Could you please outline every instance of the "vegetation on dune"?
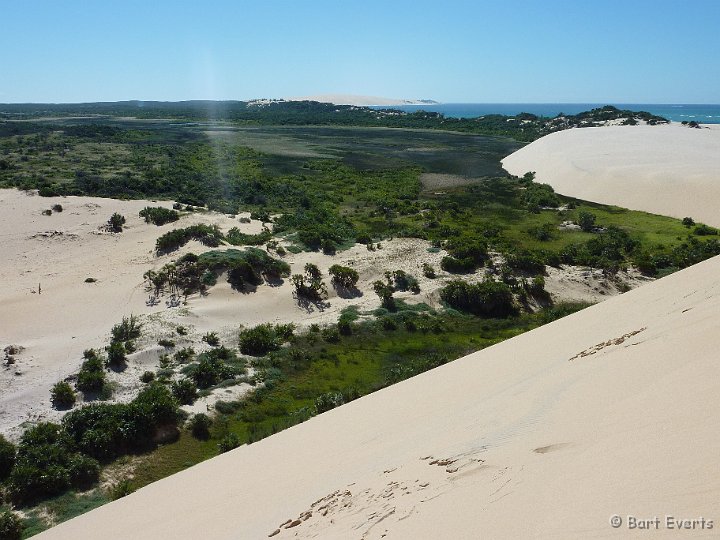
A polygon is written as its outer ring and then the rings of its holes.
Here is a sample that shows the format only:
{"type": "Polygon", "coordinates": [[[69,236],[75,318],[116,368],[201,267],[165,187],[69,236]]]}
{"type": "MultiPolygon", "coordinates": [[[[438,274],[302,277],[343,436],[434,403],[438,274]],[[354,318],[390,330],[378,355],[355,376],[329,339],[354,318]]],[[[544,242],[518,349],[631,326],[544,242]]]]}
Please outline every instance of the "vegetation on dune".
{"type": "Polygon", "coordinates": [[[165,292],[176,295],[189,295],[215,285],[220,274],[226,272],[228,282],[235,288],[239,290],[260,285],[266,281],[275,282],[289,276],[290,268],[288,264],[272,257],[265,251],[255,248],[247,248],[243,251],[234,249],[211,251],[198,255],[190,253],[183,256],[175,262],[167,264],[157,271],[149,271],[144,274],[148,288],[157,296],[165,292]]]}
{"type": "Polygon", "coordinates": [[[146,223],[152,223],[159,226],[179,220],[180,215],[176,210],[164,208],[165,207],[147,207],[139,212],[139,217],[143,217],[146,223]]]}
{"type": "MultiPolygon", "coordinates": [[[[205,128],[114,120],[46,123],[0,122],[0,185],[39,189],[42,195],[80,194],[177,200],[174,209],[147,206],[139,214],[148,224],[165,225],[177,221],[181,212],[215,210],[234,215],[245,210],[268,226],[256,235],[199,224],[170,230],[157,239],[157,254],[171,253],[194,239],[211,248],[229,245],[256,246],[243,249],[216,249],[197,255],[189,253],[144,276],[151,293],[179,296],[207,290],[224,274],[233,288],[248,293],[264,283],[290,278],[298,300],[323,303],[327,300],[326,278],[345,299],[358,294],[359,273],[350,266],[331,264],[327,277],[312,263],[293,276],[288,263],[271,255],[310,249],[332,254],[357,242],[374,251],[387,239],[400,237],[426,239],[434,252],[445,250],[438,269],[424,261],[421,273],[430,279],[458,273],[439,290],[446,307],[436,311],[423,304],[409,304],[399,292],[420,292],[420,282],[405,268],[393,268],[372,284],[382,306],[371,313],[345,308],[335,324],[296,331],[293,325],[262,325],[238,329],[238,342],[208,331],[197,344],[190,329],[180,326],[157,342],[165,348],[156,371],[143,372],[141,393],[130,403],[95,402],[77,407],[73,387],[62,381],[52,391],[56,407],[74,407],[60,423],[29,427],[17,448],[0,437],[0,480],[16,504],[44,503],[28,513],[27,531],[41,531],[40,508],[51,508],[59,521],[217,454],[260,439],[367,394],[580,309],[581,305],[550,306],[544,280],[546,265],[574,264],[603,269],[608,276],[632,264],[648,275],[663,275],[720,253],[717,231],[686,217],[683,221],[570,199],[535,181],[534,174],[507,176],[498,161],[520,144],[550,131],[611,120],[661,122],[650,115],[604,108],[580,115],[545,119],[527,115],[454,120],[430,113],[403,114],[309,103],[272,105],[266,108],[230,103],[221,105],[220,116],[235,122],[226,137],[205,128]],[[212,415],[194,414],[185,425],[178,407],[216,390],[243,382],[251,385],[250,392],[237,401],[218,401],[212,415]],[[133,460],[134,474],[108,493],[96,488],[80,495],[79,491],[96,482],[101,467],[123,456],[155,449],[141,460],[133,460]],[[240,123],[291,126],[283,129],[257,128],[273,135],[273,150],[254,150],[254,133],[234,131],[240,123]],[[425,172],[453,174],[456,181],[443,188],[429,188],[422,178],[425,172]],[[445,130],[512,136],[515,140],[452,134],[445,130]],[[421,128],[435,131],[371,130],[363,126],[421,128]],[[282,148],[281,138],[292,139],[293,153],[282,148]],[[489,277],[479,282],[474,275],[482,269],[489,277]],[[322,127],[304,128],[310,118],[322,127]]],[[[85,402],[111,396],[107,368],[121,371],[142,335],[140,320],[130,315],[112,328],[110,344],[102,351],[88,350],[74,384],[85,402]]],[[[144,115],[199,119],[205,114],[196,103],[155,105],[139,111],[130,104],[106,105],[116,112],[129,108],[144,115]]],[[[99,103],[55,111],[104,110],[99,103]]],[[[121,230],[124,219],[114,219],[121,230]]]]}

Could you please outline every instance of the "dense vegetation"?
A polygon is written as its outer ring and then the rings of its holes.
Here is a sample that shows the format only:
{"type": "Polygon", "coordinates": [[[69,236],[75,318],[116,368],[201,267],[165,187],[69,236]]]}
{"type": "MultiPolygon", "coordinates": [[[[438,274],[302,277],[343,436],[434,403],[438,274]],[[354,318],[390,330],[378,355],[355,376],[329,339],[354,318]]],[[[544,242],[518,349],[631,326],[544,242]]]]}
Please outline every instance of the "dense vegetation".
{"type": "MultiPolygon", "coordinates": [[[[458,275],[439,291],[446,308],[438,311],[400,300],[399,291],[419,292],[420,282],[405,269],[391,268],[372,285],[383,306],[369,314],[346,308],[335,324],[298,333],[291,325],[261,325],[237,330],[238,347],[222,346],[217,333],[206,333],[198,353],[186,343],[187,329],[182,326],[157,341],[165,350],[157,370],[142,373],[142,393],[129,404],[102,402],[112,394],[107,369],[122,370],[141,333],[139,321],[129,316],[113,328],[107,348],[87,351],[73,390],[70,379],[56,384],[51,397],[58,408],[73,408],[59,425],[43,424],[29,429],[18,448],[0,438],[0,480],[20,505],[50,497],[59,517],[72,515],[70,500],[96,505],[207,458],[271,434],[368,393],[540,325],[583,306],[549,306],[543,278],[546,265],[575,264],[602,268],[609,276],[631,264],[650,275],[662,275],[720,253],[717,231],[705,225],[574,200],[534,181],[532,173],[519,178],[504,174],[498,160],[526,141],[553,130],[611,120],[660,122],[651,116],[608,108],[549,120],[526,115],[456,120],[429,113],[404,114],[316,104],[253,105],[228,103],[219,105],[213,118],[232,123],[198,127],[105,118],[82,121],[0,122],[0,186],[39,188],[42,195],[84,194],[176,200],[174,210],[149,206],[139,213],[149,224],[168,225],[189,212],[216,210],[232,215],[247,210],[265,226],[257,235],[205,225],[168,226],[156,242],[158,255],[174,251],[192,240],[214,249],[225,244],[256,247],[189,253],[144,276],[153,294],[186,295],[212,287],[223,273],[233,287],[246,293],[261,285],[291,278],[297,298],[321,304],[327,300],[327,281],[346,298],[357,294],[358,274],[353,268],[334,264],[326,277],[311,263],[292,276],[280,242],[293,252],[308,248],[332,254],[357,242],[374,251],[388,238],[409,237],[427,240],[431,251],[446,250],[440,269],[458,275]],[[73,493],[96,482],[100,468],[120,457],[155,448],[161,432],[178,441],[162,446],[139,463],[134,479],[119,485],[116,492],[73,493]],[[212,391],[244,382],[254,387],[246,399],[218,403],[212,417],[195,414],[183,428],[176,408],[212,391]],[[478,282],[470,277],[483,267],[493,278],[478,282]],[[433,130],[427,131],[367,129],[381,126],[433,130]],[[33,462],[38,460],[50,473],[41,476],[33,462]],[[470,134],[511,135],[512,140],[470,134]],[[244,131],[242,125],[266,126],[244,131]]],[[[101,104],[5,110],[27,116],[77,113],[130,115],[131,110],[148,118],[169,117],[195,121],[207,119],[206,104],[198,102],[138,108],[133,104],[101,104]]],[[[427,262],[421,266],[424,276],[435,279],[439,272],[427,262]]],[[[108,225],[123,226],[121,215],[108,225]]]]}
{"type": "MultiPolygon", "coordinates": [[[[513,116],[487,115],[476,118],[450,118],[438,113],[422,111],[412,112],[390,109],[379,110],[363,107],[306,101],[296,102],[189,101],[172,103],[128,101],[113,103],[62,104],[6,104],[0,105],[0,118],[33,118],[43,116],[74,116],[89,115],[145,118],[171,118],[189,121],[227,121],[241,125],[301,125],[362,126],[447,130],[513,137],[518,140],[530,141],[555,130],[578,126],[595,126],[599,121],[620,120],[627,124],[633,124],[641,120],[651,123],[662,123],[668,120],[648,113],[622,110],[609,106],[574,115],[559,115],[554,119],[523,113],[513,116]]],[[[71,131],[74,135],[82,137],[123,137],[110,126],[78,126],[71,131]]],[[[21,132],[21,126],[5,127],[12,133],[12,127],[21,132]]]]}

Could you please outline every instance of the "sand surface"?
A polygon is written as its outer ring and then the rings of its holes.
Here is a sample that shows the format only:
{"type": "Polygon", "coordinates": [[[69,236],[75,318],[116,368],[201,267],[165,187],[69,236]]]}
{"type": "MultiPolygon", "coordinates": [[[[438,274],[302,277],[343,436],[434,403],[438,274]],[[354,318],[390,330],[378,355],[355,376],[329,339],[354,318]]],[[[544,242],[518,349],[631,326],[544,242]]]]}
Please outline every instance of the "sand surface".
{"type": "MultiPolygon", "coordinates": [[[[115,539],[194,538],[266,538],[279,529],[274,538],[601,538],[648,535],[647,531],[614,530],[608,520],[614,514],[639,517],[718,520],[720,454],[718,448],[720,380],[717,376],[717,314],[720,309],[720,258],[715,258],[341,407],[252,445],[243,447],[151,485],[131,495],[51,529],[37,538],[89,539],[110,526],[115,539]]],[[[694,538],[717,536],[714,530],[683,531],[694,538]]],[[[672,537],[679,533],[663,526],[651,536],[672,537]]]]}
{"type": "MultiPolygon", "coordinates": [[[[60,419],[64,413],[53,409],[49,396],[52,385],[78,372],[84,349],[105,347],[109,341],[111,328],[125,316],[136,315],[143,325],[143,335],[136,343],[139,351],[129,356],[128,368],[121,373],[107,372],[117,401],[130,401],[140,389],[139,377],[145,370],[157,370],[161,353],[174,353],[158,346],[158,339],[172,339],[178,347],[192,347],[199,353],[208,347],[200,340],[206,332],[217,332],[224,345],[237,346],[238,329],[264,323],[294,323],[299,327],[335,323],[344,307],[355,306],[363,313],[379,307],[379,300],[372,288],[373,281],[384,278],[384,272],[402,269],[418,277],[421,294],[398,293],[394,296],[412,303],[424,302],[434,307],[440,307],[438,289],[453,277],[439,269],[445,251],[429,250],[429,242],[413,239],[394,239],[382,243],[382,249],[370,251],[362,244],[332,256],[314,252],[288,253],[284,258],[295,273],[302,273],[306,263],[317,264],[325,276],[332,263],[355,267],[360,276],[357,294],[340,296],[326,279],[329,295],[323,304],[300,305],[288,279],[278,286],[262,285],[253,293],[234,291],[222,275],[206,295],[192,294],[184,304],[172,305],[167,294],[155,305],[147,305],[149,294],[142,276],[147,270],[156,270],[187,252],[201,253],[210,249],[193,241],[175,253],[158,257],[154,252],[155,239],[169,230],[195,223],[217,224],[224,232],[236,226],[246,233],[258,233],[262,228],[261,222],[240,223],[237,218],[213,213],[187,214],[176,223],[157,227],[138,218],[139,209],[160,203],[145,201],[124,201],[87,197],[61,197],[45,198],[19,191],[0,190],[0,232],[3,243],[0,277],[4,285],[0,292],[0,350],[12,344],[23,348],[12,365],[0,365],[0,433],[17,439],[25,423],[60,419]],[[116,235],[100,230],[114,211],[128,218],[124,231],[116,235]],[[436,267],[438,278],[431,280],[421,275],[424,261],[436,267]],[[65,211],[46,216],[41,211],[59,202],[65,211]],[[185,338],[175,334],[178,324],[189,330],[185,338]],[[85,283],[87,277],[98,280],[94,283],[85,283]]],[[[620,293],[617,281],[610,281],[581,268],[567,267],[561,270],[551,269],[545,285],[555,300],[597,301],[620,293]]],[[[207,410],[218,399],[237,398],[250,388],[247,384],[221,390],[197,402],[189,411],[207,410]]],[[[624,274],[619,279],[632,288],[644,283],[640,276],[624,274]]],[[[466,278],[473,282],[483,278],[482,271],[466,278]]]]}
{"type": "Polygon", "coordinates": [[[566,130],[543,137],[508,156],[502,162],[505,169],[518,176],[530,171],[536,171],[538,181],[550,184],[558,193],[582,199],[681,218],[688,216],[714,226],[720,225],[720,126],[712,125],[699,129],[689,128],[677,123],[658,126],[612,126],[566,130]]]}
{"type": "Polygon", "coordinates": [[[398,99],[373,96],[369,96],[345,94],[317,94],[319,95],[285,98],[289,101],[316,101],[324,103],[330,103],[338,105],[371,106],[383,106],[406,105],[422,104],[423,102],[418,100],[398,99]]]}

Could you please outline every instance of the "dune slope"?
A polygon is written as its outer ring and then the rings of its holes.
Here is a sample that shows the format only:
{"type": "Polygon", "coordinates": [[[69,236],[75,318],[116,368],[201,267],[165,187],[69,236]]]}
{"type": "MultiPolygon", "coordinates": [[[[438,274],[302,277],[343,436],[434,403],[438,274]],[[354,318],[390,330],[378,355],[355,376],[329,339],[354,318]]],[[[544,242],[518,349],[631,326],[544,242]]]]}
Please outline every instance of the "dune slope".
{"type": "MultiPolygon", "coordinates": [[[[188,538],[382,538],[602,538],[630,532],[624,522],[619,531],[609,526],[610,515],[688,519],[715,519],[720,489],[718,442],[720,380],[717,369],[720,258],[715,258],[341,407],[253,445],[243,447],[151,485],[131,495],[53,528],[37,538],[95,538],[101,530],[117,539],[188,538]]],[[[655,535],[678,535],[663,524],[655,535]]],[[[715,530],[697,530],[692,537],[710,536],[715,530]]]]}
{"type": "Polygon", "coordinates": [[[566,130],[543,137],[505,158],[502,162],[505,169],[518,176],[530,171],[536,171],[538,181],[550,184],[557,192],[582,199],[681,218],[688,216],[714,226],[720,226],[720,214],[717,210],[720,198],[720,126],[715,125],[699,129],[688,128],[675,123],[661,126],[612,126],[566,130]]]}

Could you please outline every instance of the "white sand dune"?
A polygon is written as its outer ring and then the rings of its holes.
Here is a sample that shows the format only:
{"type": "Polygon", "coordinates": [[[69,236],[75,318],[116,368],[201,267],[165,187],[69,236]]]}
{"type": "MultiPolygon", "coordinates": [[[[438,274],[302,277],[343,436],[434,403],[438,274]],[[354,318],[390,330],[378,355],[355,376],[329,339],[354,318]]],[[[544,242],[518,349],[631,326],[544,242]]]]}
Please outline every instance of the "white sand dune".
{"type": "Polygon", "coordinates": [[[503,167],[512,174],[521,175],[529,171],[536,171],[538,181],[550,184],[557,192],[582,199],[682,218],[688,216],[714,226],[720,226],[720,126],[714,125],[701,129],[688,128],[676,123],[659,126],[615,126],[566,130],[546,136],[520,149],[503,160],[503,167]]]}
{"type": "Polygon", "coordinates": [[[316,101],[324,103],[330,103],[338,105],[371,106],[385,106],[408,105],[428,103],[425,101],[417,100],[399,99],[371,96],[343,94],[319,94],[310,96],[296,97],[287,98],[288,101],[316,101]]]}
{"type": "MultiPolygon", "coordinates": [[[[37,538],[91,539],[102,529],[117,539],[194,538],[263,538],[280,529],[274,538],[607,538],[630,532],[624,524],[618,532],[609,525],[610,515],[688,519],[717,520],[720,475],[717,351],[720,344],[716,315],[720,309],[720,258],[715,258],[344,406],[253,445],[243,447],[151,485],[127,497],[55,527],[37,538]]],[[[714,531],[695,531],[693,537],[710,537],[714,531]]],[[[677,531],[664,530],[659,535],[675,536],[677,531]]]]}

